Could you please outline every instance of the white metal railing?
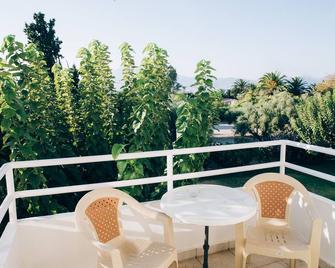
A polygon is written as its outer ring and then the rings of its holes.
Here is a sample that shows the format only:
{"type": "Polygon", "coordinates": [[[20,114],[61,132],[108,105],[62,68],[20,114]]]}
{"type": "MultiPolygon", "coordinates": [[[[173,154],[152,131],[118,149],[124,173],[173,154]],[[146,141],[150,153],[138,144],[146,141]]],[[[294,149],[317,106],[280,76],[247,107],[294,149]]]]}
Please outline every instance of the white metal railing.
{"type": "Polygon", "coordinates": [[[206,177],[248,171],[279,167],[280,173],[285,174],[285,167],[294,170],[320,178],[333,182],[335,182],[335,176],[290,163],[286,161],[286,150],[288,146],[299,148],[335,156],[335,149],[311,145],[285,140],[279,140],[275,141],[255,142],[247,143],[215,146],[191,148],[145,152],[127,153],[120,154],[117,159],[113,159],[112,155],[104,155],[62,158],[38,160],[11,162],[4,164],[0,169],[0,180],[6,176],[7,194],[0,207],[0,224],[8,210],[11,223],[17,221],[16,208],[16,199],[30,197],[87,191],[104,187],[122,187],[166,182],[168,191],[173,189],[173,182],[179,180],[206,177]],[[47,188],[31,190],[17,191],[15,189],[13,172],[15,169],[30,168],[76,164],[94,163],[101,162],[149,158],[155,157],[166,157],[166,175],[161,176],[128,180],[70,186],[47,188]],[[279,161],[228,168],[180,174],[173,174],[173,157],[179,155],[227,151],[256,148],[272,147],[274,146],[280,146],[280,157],[279,161]]]}

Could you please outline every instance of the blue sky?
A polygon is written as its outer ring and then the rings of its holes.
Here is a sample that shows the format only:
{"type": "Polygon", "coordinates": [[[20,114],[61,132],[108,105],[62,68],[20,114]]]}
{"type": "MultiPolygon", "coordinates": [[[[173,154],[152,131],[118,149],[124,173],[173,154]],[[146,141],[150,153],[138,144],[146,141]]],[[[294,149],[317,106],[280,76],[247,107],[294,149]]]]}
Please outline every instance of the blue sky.
{"type": "Polygon", "coordinates": [[[63,42],[62,53],[70,64],[76,61],[76,55],[79,48],[85,46],[93,39],[101,40],[109,46],[112,54],[114,68],[119,68],[120,54],[118,48],[123,41],[130,42],[135,49],[137,61],[141,58],[141,52],[146,43],[153,42],[166,49],[170,56],[170,61],[181,75],[192,75],[197,61],[204,58],[210,60],[216,69],[218,77],[240,77],[250,79],[255,79],[265,72],[277,70],[291,76],[298,75],[318,78],[335,72],[335,0],[280,0],[276,1],[246,0],[201,0],[97,0],[93,1],[81,0],[59,0],[55,1],[43,0],[17,0],[7,1],[1,0],[0,35],[1,39],[9,33],[14,34],[21,40],[25,41],[23,30],[24,22],[30,22],[35,11],[43,11],[48,18],[56,18],[56,32],[63,42]]]}

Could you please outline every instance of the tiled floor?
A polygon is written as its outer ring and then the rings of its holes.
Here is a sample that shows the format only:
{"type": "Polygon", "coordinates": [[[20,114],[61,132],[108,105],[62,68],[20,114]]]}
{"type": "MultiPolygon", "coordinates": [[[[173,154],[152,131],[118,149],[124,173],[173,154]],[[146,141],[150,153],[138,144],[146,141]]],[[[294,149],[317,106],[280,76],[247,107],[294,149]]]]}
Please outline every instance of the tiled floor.
{"type": "MultiPolygon", "coordinates": [[[[248,257],[247,268],[256,268],[260,267],[265,268],[288,268],[289,264],[288,260],[283,260],[274,258],[264,257],[255,255],[251,255],[253,256],[248,257]]],[[[228,268],[234,268],[234,256],[231,251],[227,250],[227,251],[217,253],[209,255],[209,268],[221,268],[223,267],[228,268]]],[[[197,258],[193,258],[188,260],[182,261],[179,264],[179,268],[202,268],[202,256],[197,258]]],[[[307,266],[302,262],[298,261],[296,267],[299,268],[306,268],[307,266]]]]}

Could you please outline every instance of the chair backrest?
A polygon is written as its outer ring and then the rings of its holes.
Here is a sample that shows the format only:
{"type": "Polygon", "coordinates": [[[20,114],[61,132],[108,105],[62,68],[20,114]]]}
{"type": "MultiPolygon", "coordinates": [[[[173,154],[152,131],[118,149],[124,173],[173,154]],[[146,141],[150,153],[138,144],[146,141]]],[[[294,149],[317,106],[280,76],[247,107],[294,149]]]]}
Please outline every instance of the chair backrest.
{"type": "Polygon", "coordinates": [[[300,182],[293,178],[287,175],[276,173],[264,173],[255,176],[252,178],[244,185],[244,189],[254,194],[259,204],[258,220],[263,221],[267,221],[270,219],[275,219],[284,223],[288,224],[289,211],[293,193],[298,192],[305,201],[312,207],[312,201],[310,195],[307,190],[300,182]]]}
{"type": "Polygon", "coordinates": [[[136,205],[138,202],[127,194],[119,190],[111,188],[104,188],[91,191],[83,196],[78,203],[75,210],[77,228],[88,237],[92,242],[97,241],[103,243],[107,243],[114,239],[122,236],[122,226],[119,217],[119,209],[123,204],[136,205]]]}

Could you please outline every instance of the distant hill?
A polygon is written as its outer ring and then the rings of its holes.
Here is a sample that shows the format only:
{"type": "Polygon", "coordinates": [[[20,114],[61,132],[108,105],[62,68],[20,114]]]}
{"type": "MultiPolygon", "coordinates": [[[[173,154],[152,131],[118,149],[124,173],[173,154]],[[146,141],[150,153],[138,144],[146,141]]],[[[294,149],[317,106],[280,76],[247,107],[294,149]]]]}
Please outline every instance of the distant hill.
{"type": "Polygon", "coordinates": [[[315,84],[320,82],[324,79],[322,78],[318,77],[320,78],[309,76],[302,76],[305,81],[309,84],[315,84]]]}
{"type": "MultiPolygon", "coordinates": [[[[230,77],[226,78],[218,78],[215,82],[214,84],[216,88],[226,90],[231,88],[231,87],[237,79],[241,79],[240,78],[230,77]]],[[[186,87],[186,91],[191,92],[195,90],[190,87],[194,82],[194,78],[192,77],[180,75],[179,77],[178,75],[178,82],[184,86],[186,87]]],[[[326,77],[322,79],[323,78],[319,78],[308,76],[303,76],[303,79],[309,84],[319,83],[327,78],[333,77],[334,79],[335,75],[330,75],[326,77]]],[[[244,79],[252,83],[257,83],[257,80],[252,80],[244,79]]],[[[291,77],[287,77],[288,79],[291,77]]]]}
{"type": "Polygon", "coordinates": [[[323,78],[321,82],[317,83],[316,88],[317,91],[319,92],[323,92],[327,91],[331,88],[335,88],[335,74],[330,74],[332,75],[327,75],[327,76],[323,78]]]}
{"type": "MultiPolygon", "coordinates": [[[[234,81],[238,79],[239,78],[228,77],[230,78],[218,78],[215,82],[215,87],[219,89],[228,89],[233,85],[234,81]]],[[[178,75],[178,81],[181,85],[185,86],[188,90],[185,90],[191,92],[193,91],[191,85],[195,83],[194,77],[186,76],[182,75],[178,75]]],[[[122,85],[121,80],[122,72],[121,74],[121,69],[115,69],[113,73],[115,77],[115,85],[117,89],[122,85]]]]}
{"type": "MultiPolygon", "coordinates": [[[[238,78],[230,77],[226,78],[219,78],[214,82],[214,86],[219,89],[223,89],[225,90],[229,89],[238,78]]],[[[192,77],[180,75],[178,77],[178,82],[184,86],[185,86],[187,90],[185,91],[189,91],[191,92],[193,91],[191,85],[194,84],[195,81],[193,77],[192,77]]],[[[249,80],[247,81],[254,82],[256,81],[249,80]]]]}
{"type": "MultiPolygon", "coordinates": [[[[214,84],[216,88],[225,90],[229,89],[238,78],[234,77],[228,77],[226,78],[218,78],[215,82],[214,84]]],[[[189,92],[193,92],[195,90],[190,86],[195,83],[194,77],[187,76],[183,75],[178,75],[178,82],[182,85],[186,87],[185,91],[189,92]]],[[[329,78],[334,78],[335,74],[331,75],[330,75],[323,78],[319,78],[308,76],[303,76],[303,79],[309,84],[322,82],[324,80],[332,80],[329,78]]],[[[122,84],[121,81],[121,69],[115,69],[114,72],[116,88],[118,89],[122,84]]],[[[257,80],[251,80],[245,79],[248,81],[252,83],[257,83],[257,80]]]]}
{"type": "Polygon", "coordinates": [[[335,80],[335,74],[331,74],[326,76],[321,80],[326,81],[327,81],[331,80],[331,81],[335,80]]]}

